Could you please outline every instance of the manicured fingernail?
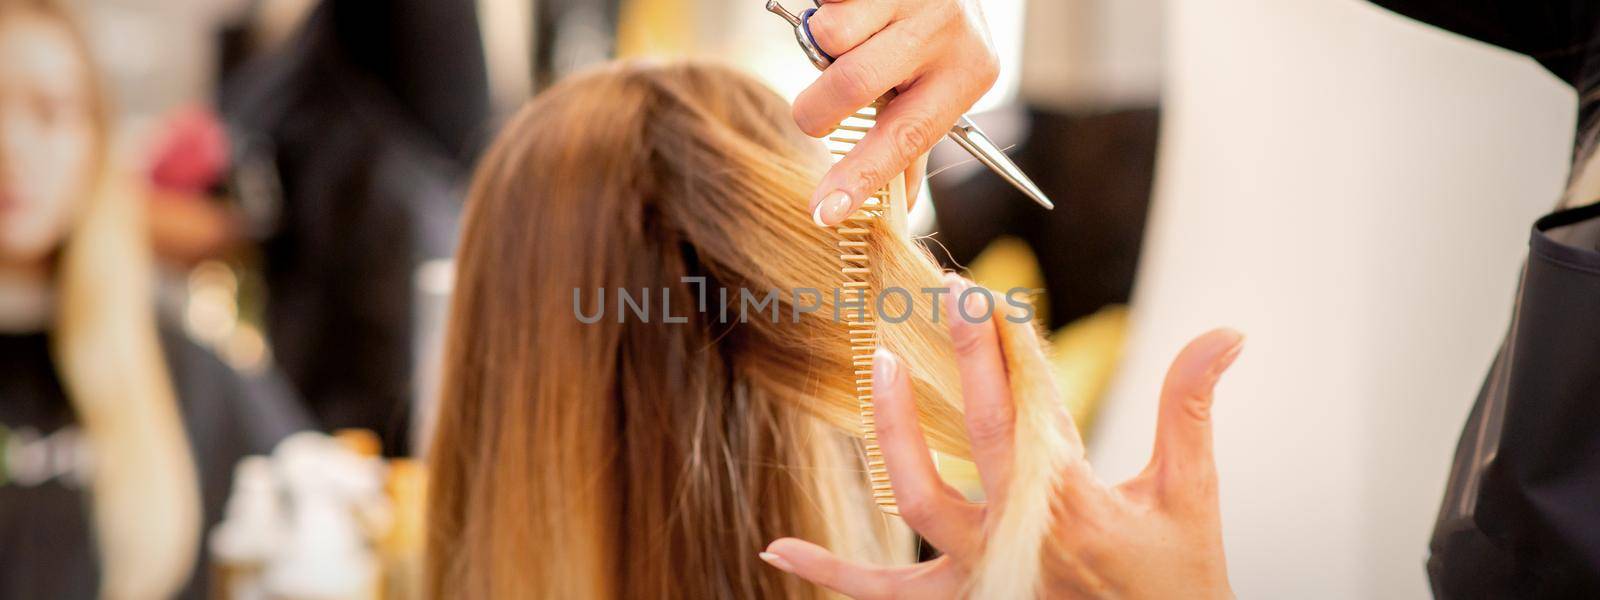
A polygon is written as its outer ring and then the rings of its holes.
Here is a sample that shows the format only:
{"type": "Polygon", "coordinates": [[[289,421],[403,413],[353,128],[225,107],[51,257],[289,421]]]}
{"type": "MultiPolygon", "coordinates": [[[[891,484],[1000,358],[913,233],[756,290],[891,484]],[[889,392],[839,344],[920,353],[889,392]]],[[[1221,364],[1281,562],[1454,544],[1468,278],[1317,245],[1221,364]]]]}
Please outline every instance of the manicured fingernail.
{"type": "Polygon", "coordinates": [[[874,381],[883,384],[887,384],[893,381],[896,376],[898,367],[897,360],[893,354],[886,349],[880,347],[875,350],[873,361],[873,372],[874,381]]]}
{"type": "Polygon", "coordinates": [[[967,294],[964,304],[964,317],[975,322],[983,322],[991,316],[993,311],[992,298],[986,290],[969,286],[973,291],[967,294]]]}
{"type": "Polygon", "coordinates": [[[776,568],[786,572],[793,572],[793,567],[782,557],[776,554],[769,552],[761,552],[757,555],[763,560],[776,568]]]}
{"type": "Polygon", "coordinates": [[[993,310],[993,298],[987,290],[980,288],[974,283],[955,273],[946,273],[944,281],[948,288],[951,298],[949,317],[953,323],[980,323],[988,320],[993,310]]]}
{"type": "Polygon", "coordinates": [[[1245,339],[1243,334],[1229,329],[1228,334],[1232,338],[1228,347],[1214,362],[1208,373],[1214,379],[1219,379],[1224,372],[1232,365],[1242,352],[1245,339]]]}
{"type": "Polygon", "coordinates": [[[836,191],[823,199],[815,208],[813,214],[813,220],[819,226],[825,227],[835,225],[843,221],[848,215],[850,211],[851,200],[849,195],[842,191],[836,191]]]}
{"type": "Polygon", "coordinates": [[[1242,352],[1244,344],[1244,339],[1241,335],[1234,343],[1232,347],[1224,353],[1218,362],[1218,370],[1221,371],[1225,370],[1231,366],[1242,352]]]}
{"type": "Polygon", "coordinates": [[[959,321],[961,317],[957,308],[961,293],[967,288],[966,280],[957,274],[952,272],[946,272],[943,278],[943,281],[949,293],[949,302],[944,310],[946,318],[950,319],[953,323],[959,321]]]}

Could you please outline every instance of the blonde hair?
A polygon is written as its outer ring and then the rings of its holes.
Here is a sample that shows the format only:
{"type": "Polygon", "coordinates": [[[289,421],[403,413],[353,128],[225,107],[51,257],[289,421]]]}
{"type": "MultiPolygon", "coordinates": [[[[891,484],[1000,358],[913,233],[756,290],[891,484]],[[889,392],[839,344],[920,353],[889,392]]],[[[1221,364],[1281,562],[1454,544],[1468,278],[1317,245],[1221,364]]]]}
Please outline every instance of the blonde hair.
{"type": "MultiPolygon", "coordinates": [[[[818,597],[822,591],[760,563],[755,555],[776,536],[806,537],[846,556],[884,562],[910,559],[897,521],[881,516],[865,492],[856,388],[846,326],[835,315],[839,233],[812,225],[803,206],[825,164],[821,147],[794,128],[785,102],[750,78],[727,68],[693,63],[617,63],[564,81],[530,103],[509,124],[478,167],[468,202],[447,346],[438,427],[432,446],[429,589],[435,598],[587,597],[604,598],[818,597]],[[666,296],[684,323],[643,322],[601,299],[601,320],[584,324],[599,289],[666,296]],[[720,308],[776,289],[777,322],[768,314],[722,320],[720,308]],[[821,290],[817,312],[799,312],[787,290],[821,290]]],[[[923,288],[941,287],[939,269],[905,233],[879,223],[871,235],[874,289],[903,288],[911,295],[885,295],[884,313],[902,315],[911,297],[913,318],[879,328],[880,343],[901,356],[914,379],[921,421],[934,450],[969,456],[950,341],[923,288]]]]}
{"type": "Polygon", "coordinates": [[[58,296],[56,317],[51,337],[54,362],[91,452],[93,474],[90,489],[95,537],[101,565],[101,597],[137,600],[171,597],[187,583],[195,565],[200,523],[199,493],[196,473],[158,338],[153,298],[151,257],[140,205],[119,186],[111,184],[109,112],[88,47],[70,14],[47,0],[6,0],[0,3],[0,19],[39,15],[67,31],[83,61],[95,139],[91,171],[81,191],[84,200],[60,253],[54,275],[58,296]]]}

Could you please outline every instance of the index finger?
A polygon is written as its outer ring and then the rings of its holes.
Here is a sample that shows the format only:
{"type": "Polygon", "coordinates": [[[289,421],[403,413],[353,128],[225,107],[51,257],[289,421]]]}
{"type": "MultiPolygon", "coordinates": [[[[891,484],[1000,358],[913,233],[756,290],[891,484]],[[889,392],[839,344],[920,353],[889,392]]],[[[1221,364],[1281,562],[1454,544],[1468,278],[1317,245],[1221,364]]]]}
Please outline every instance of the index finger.
{"type": "Polygon", "coordinates": [[[793,102],[793,117],[801,130],[814,137],[823,137],[841,121],[897,86],[912,79],[922,55],[919,51],[922,41],[912,34],[909,28],[892,23],[834,60],[812,84],[799,93],[793,102]]]}
{"type": "Polygon", "coordinates": [[[962,390],[964,413],[973,457],[988,501],[992,503],[1000,499],[1009,480],[1014,448],[1015,411],[1006,367],[993,317],[994,307],[992,300],[985,306],[985,290],[968,284],[963,278],[952,273],[946,275],[945,282],[949,290],[950,303],[945,315],[951,335],[962,390]]]}
{"type": "Polygon", "coordinates": [[[887,103],[876,116],[876,122],[853,147],[836,162],[823,177],[810,204],[816,221],[824,225],[832,225],[842,221],[893,176],[904,171],[941,139],[969,103],[968,88],[972,86],[956,74],[936,74],[918,81],[916,85],[887,103]]]}

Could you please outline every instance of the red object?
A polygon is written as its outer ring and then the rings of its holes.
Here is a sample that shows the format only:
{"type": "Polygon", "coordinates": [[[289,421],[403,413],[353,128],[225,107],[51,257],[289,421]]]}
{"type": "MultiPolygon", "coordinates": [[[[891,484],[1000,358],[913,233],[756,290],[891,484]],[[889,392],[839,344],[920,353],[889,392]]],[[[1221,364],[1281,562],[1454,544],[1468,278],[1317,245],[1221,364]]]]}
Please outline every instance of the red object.
{"type": "Polygon", "coordinates": [[[209,189],[221,179],[229,163],[229,145],[226,132],[215,112],[203,105],[190,105],[176,110],[168,116],[157,136],[153,151],[153,160],[149,175],[152,184],[159,190],[189,194],[199,194],[209,189]]]}

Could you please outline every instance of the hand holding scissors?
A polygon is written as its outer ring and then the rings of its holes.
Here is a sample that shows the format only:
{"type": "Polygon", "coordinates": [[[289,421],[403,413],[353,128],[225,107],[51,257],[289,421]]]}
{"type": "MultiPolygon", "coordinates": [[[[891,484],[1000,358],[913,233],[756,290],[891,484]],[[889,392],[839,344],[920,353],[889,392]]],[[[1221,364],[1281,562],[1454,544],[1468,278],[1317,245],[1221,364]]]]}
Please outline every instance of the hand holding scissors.
{"type": "Polygon", "coordinates": [[[797,123],[809,136],[825,137],[840,120],[880,98],[892,99],[878,116],[877,125],[825,175],[809,206],[820,222],[831,225],[842,220],[891,177],[920,159],[945,134],[1040,205],[1053,208],[1048,198],[963,113],[994,84],[999,68],[976,0],[823,0],[817,7],[793,15],[774,0],[767,3],[767,9],[786,18],[795,29],[797,41],[822,75],[796,98],[793,111],[797,123]]]}

